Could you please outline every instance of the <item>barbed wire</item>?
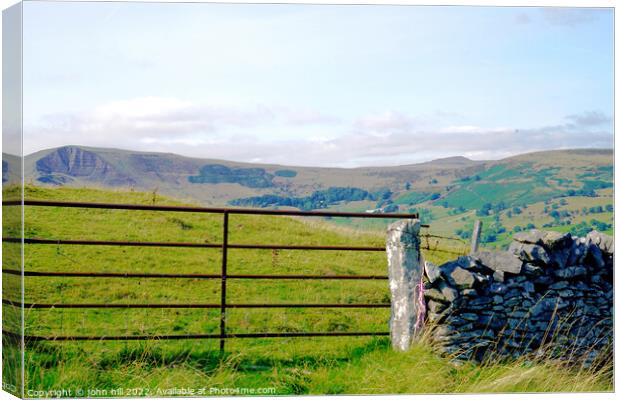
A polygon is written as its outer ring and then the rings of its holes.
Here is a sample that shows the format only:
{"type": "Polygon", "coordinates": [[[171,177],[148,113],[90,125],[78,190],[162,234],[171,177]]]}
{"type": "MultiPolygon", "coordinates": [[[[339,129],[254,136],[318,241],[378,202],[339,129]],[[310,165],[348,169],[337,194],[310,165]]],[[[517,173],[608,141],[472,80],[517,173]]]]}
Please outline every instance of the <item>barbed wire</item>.
{"type": "Polygon", "coordinates": [[[450,250],[448,250],[436,247],[433,248],[429,247],[420,247],[421,250],[427,250],[433,252],[438,252],[456,255],[461,256],[466,255],[466,251],[461,251],[461,252],[450,250]]]}
{"type": "Polygon", "coordinates": [[[440,239],[444,239],[456,241],[467,245],[469,243],[464,240],[460,238],[450,237],[433,234],[427,233],[429,234],[422,234],[421,237],[425,243],[420,243],[424,246],[420,246],[420,250],[425,250],[433,252],[438,252],[460,256],[468,254],[464,249],[460,251],[446,249],[439,246],[440,242],[439,238],[440,239]],[[432,244],[430,238],[436,239],[432,244]]]}
{"type": "Polygon", "coordinates": [[[458,241],[465,244],[469,244],[470,243],[466,240],[462,238],[446,236],[439,235],[435,234],[426,233],[419,236],[430,238],[434,238],[443,239],[449,240],[458,241]]]}

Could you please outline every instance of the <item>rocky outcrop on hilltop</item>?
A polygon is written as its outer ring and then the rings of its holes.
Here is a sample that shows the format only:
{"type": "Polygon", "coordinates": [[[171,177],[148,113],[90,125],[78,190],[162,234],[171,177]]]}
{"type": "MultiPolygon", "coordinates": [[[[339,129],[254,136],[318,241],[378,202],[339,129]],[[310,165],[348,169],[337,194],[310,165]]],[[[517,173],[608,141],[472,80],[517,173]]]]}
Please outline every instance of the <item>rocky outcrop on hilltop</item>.
{"type": "Polygon", "coordinates": [[[37,179],[41,182],[51,184],[64,184],[72,181],[73,177],[85,178],[89,180],[102,183],[108,185],[130,185],[134,183],[133,179],[119,172],[114,166],[107,162],[104,158],[93,152],[74,146],[67,146],[55,150],[44,157],[36,161],[36,170],[40,175],[37,179]]]}

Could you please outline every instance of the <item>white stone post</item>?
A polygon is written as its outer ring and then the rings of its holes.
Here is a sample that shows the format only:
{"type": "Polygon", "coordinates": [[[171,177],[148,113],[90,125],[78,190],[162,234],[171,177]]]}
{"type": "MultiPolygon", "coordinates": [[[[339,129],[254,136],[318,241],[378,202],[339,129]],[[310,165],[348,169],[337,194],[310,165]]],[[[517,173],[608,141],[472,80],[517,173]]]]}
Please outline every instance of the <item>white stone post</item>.
{"type": "Polygon", "coordinates": [[[389,226],[387,230],[386,251],[387,251],[389,283],[391,294],[391,306],[390,333],[393,349],[404,351],[408,349],[413,341],[420,333],[423,327],[425,312],[425,305],[422,286],[423,266],[421,262],[419,233],[420,227],[420,221],[415,219],[397,221],[389,226]]]}

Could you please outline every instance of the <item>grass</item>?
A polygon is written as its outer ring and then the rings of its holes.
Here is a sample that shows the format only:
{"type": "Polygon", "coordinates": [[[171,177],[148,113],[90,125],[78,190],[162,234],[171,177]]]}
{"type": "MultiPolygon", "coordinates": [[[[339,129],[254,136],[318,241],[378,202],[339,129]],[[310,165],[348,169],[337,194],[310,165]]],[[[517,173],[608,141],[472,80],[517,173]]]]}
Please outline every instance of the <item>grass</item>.
{"type": "MultiPolygon", "coordinates": [[[[34,391],[96,389],[92,396],[110,395],[112,390],[125,389],[122,396],[169,395],[170,388],[271,388],[271,394],[453,393],[524,391],[608,391],[614,389],[608,373],[567,368],[548,361],[532,363],[522,359],[485,365],[466,363],[457,367],[449,358],[441,358],[425,338],[405,354],[391,351],[388,338],[343,337],[337,338],[228,339],[225,353],[220,354],[216,340],[176,340],[29,343],[25,355],[26,388],[34,391]]],[[[219,215],[26,207],[26,237],[75,239],[222,242],[222,223],[219,215]]],[[[26,335],[115,335],[219,333],[219,310],[185,309],[63,309],[25,311],[26,335]]],[[[88,246],[28,245],[25,251],[26,271],[58,271],[219,273],[221,261],[219,249],[144,248],[88,246]]],[[[25,277],[26,302],[51,303],[218,303],[220,294],[219,280],[49,278],[25,277]]],[[[231,309],[227,316],[227,328],[234,332],[371,331],[386,331],[390,309],[231,309]]],[[[229,303],[329,303],[389,303],[389,292],[385,281],[321,281],[229,280],[227,294],[229,303]]],[[[385,254],[381,252],[233,250],[229,254],[229,273],[344,274],[386,274],[385,254]]],[[[384,246],[384,233],[332,226],[331,222],[293,218],[232,215],[230,243],[258,243],[384,246]]],[[[26,197],[32,199],[150,204],[180,204],[173,200],[146,193],[84,189],[46,189],[26,187],[26,197]]],[[[19,247],[3,242],[4,266],[18,265],[19,247]]],[[[4,273],[4,297],[19,298],[19,281],[4,273]]],[[[16,382],[15,357],[4,357],[4,382],[16,382]]],[[[6,328],[20,319],[12,306],[3,305],[6,328]]],[[[18,235],[6,207],[2,235],[18,235]]],[[[439,263],[455,256],[427,251],[424,258],[439,263]]]]}

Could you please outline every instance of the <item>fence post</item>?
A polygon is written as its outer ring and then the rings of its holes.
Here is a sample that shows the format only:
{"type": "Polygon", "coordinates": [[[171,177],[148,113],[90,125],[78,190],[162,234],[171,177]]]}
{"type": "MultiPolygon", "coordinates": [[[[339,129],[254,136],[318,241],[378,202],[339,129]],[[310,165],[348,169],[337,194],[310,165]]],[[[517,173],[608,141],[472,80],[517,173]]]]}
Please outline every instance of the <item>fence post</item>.
{"type": "Polygon", "coordinates": [[[226,289],[227,267],[228,238],[229,213],[225,210],[223,217],[223,229],[222,252],[221,286],[221,297],[220,320],[220,352],[224,352],[225,347],[226,321],[226,289]]]}
{"type": "Polygon", "coordinates": [[[386,248],[388,263],[389,284],[391,293],[391,304],[390,335],[393,349],[404,351],[409,348],[413,339],[418,336],[423,327],[425,308],[422,283],[423,269],[421,263],[419,230],[420,232],[420,221],[416,219],[398,221],[390,225],[387,230],[386,248]]]}
{"type": "Polygon", "coordinates": [[[478,250],[479,243],[482,226],[482,221],[478,220],[476,220],[474,224],[474,226],[472,234],[471,249],[471,253],[477,252],[478,250]]]}

